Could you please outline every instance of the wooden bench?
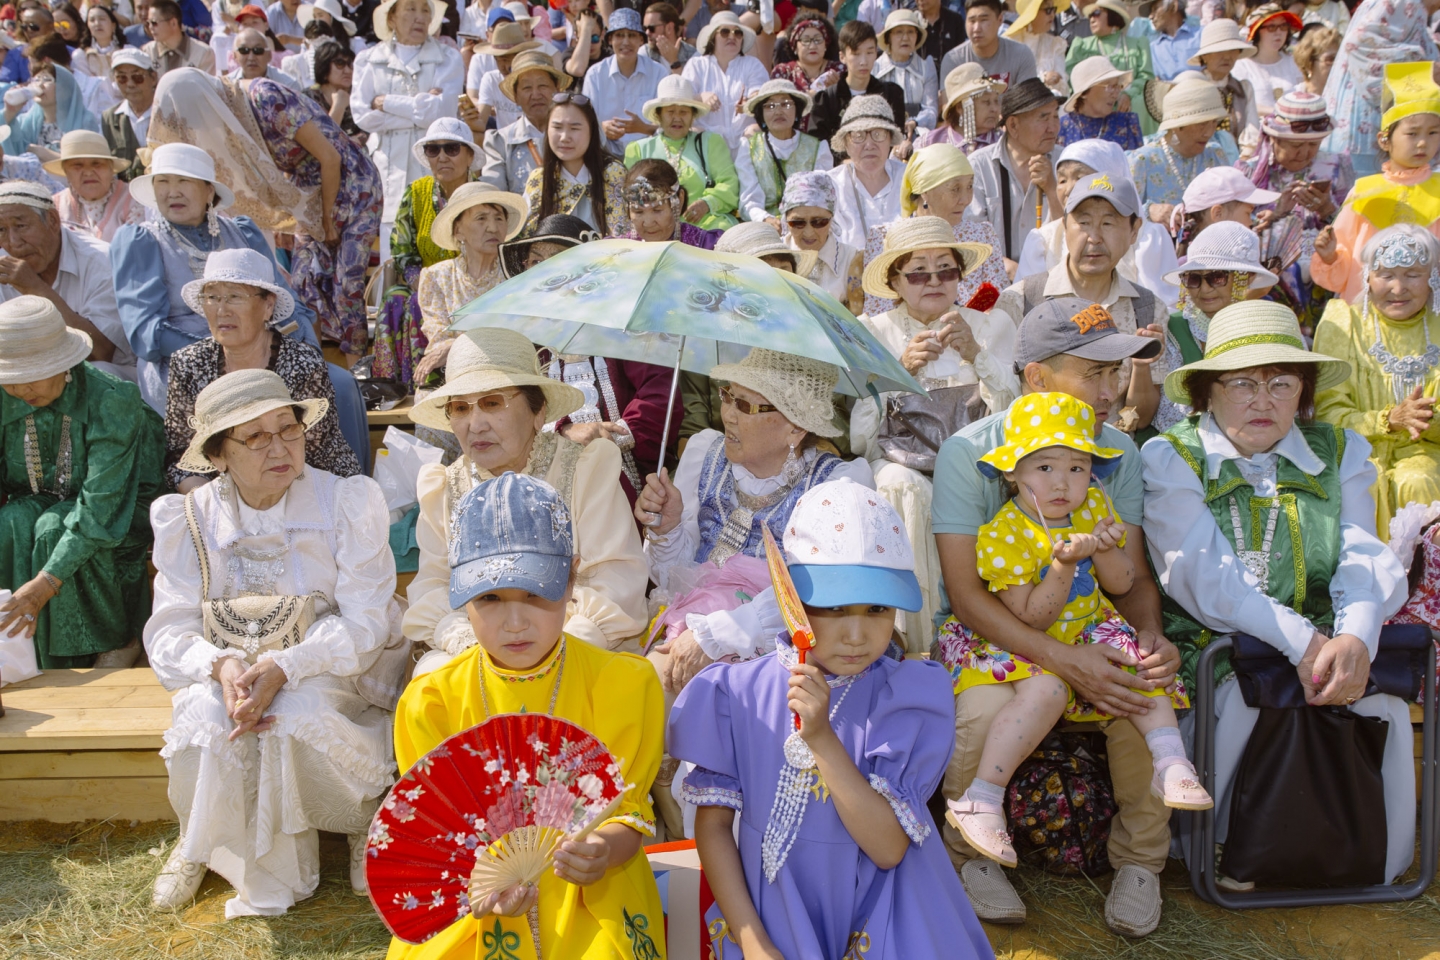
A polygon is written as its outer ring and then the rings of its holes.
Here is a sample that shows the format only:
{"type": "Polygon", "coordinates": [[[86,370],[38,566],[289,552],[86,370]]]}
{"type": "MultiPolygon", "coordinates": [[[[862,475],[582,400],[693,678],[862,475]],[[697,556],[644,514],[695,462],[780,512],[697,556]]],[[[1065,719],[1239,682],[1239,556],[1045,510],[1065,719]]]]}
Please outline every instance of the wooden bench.
{"type": "Polygon", "coordinates": [[[135,669],[85,669],[48,671],[29,681],[6,686],[0,694],[6,713],[0,720],[0,820],[44,820],[59,822],[111,818],[148,821],[176,819],[167,797],[168,774],[159,753],[171,720],[171,697],[148,667],[135,669]]]}

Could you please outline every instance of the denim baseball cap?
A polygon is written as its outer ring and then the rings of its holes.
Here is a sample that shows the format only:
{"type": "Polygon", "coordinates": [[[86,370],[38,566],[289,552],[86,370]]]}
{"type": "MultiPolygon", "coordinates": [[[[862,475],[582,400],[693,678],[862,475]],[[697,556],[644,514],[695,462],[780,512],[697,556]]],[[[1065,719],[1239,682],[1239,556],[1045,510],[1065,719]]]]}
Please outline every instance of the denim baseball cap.
{"type": "Polygon", "coordinates": [[[487,16],[486,25],[487,31],[497,23],[501,21],[506,21],[515,22],[515,17],[513,13],[502,6],[495,6],[489,12],[487,16]]]}
{"type": "Polygon", "coordinates": [[[562,598],[568,585],[573,553],[571,514],[559,493],[544,481],[512,472],[477,485],[458,503],[449,550],[451,607],[458,609],[480,594],[497,589],[520,589],[554,602],[562,598]]]}
{"type": "Polygon", "coordinates": [[[1151,360],[1160,354],[1163,344],[1158,339],[1120,332],[1110,312],[1102,305],[1074,297],[1063,297],[1041,302],[1025,315],[1017,329],[1014,361],[1017,373],[1033,362],[1040,362],[1065,353],[1096,362],[1112,362],[1134,357],[1151,360]]]}
{"type": "Polygon", "coordinates": [[[824,608],[852,605],[880,605],[914,612],[921,608],[922,596],[914,570],[914,553],[900,517],[892,505],[876,491],[847,478],[815,485],[798,501],[785,528],[784,545],[790,574],[802,604],[824,608]]]}

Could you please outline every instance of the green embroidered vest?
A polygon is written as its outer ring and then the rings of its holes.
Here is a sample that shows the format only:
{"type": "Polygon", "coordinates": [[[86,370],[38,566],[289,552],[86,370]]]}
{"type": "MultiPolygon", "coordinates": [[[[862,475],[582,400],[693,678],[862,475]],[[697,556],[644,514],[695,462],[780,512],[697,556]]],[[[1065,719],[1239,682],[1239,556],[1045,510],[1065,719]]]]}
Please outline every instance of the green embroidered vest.
{"type": "Polygon", "coordinates": [[[1169,332],[1175,339],[1181,353],[1183,364],[1195,363],[1204,358],[1204,351],[1195,340],[1189,323],[1184,316],[1183,312],[1178,311],[1171,314],[1168,323],[1169,332]]]}
{"type": "Polygon", "coordinates": [[[799,142],[789,160],[778,164],[767,145],[763,131],[746,138],[748,152],[764,197],[764,205],[770,216],[778,216],[778,204],[782,198],[786,179],[793,172],[807,172],[815,169],[820,141],[811,135],[798,132],[799,142]]]}
{"type": "MultiPolygon", "coordinates": [[[[1299,424],[1304,439],[1326,468],[1313,478],[1282,457],[1278,458],[1277,491],[1281,509],[1270,551],[1267,595],[1277,601],[1291,607],[1320,629],[1332,625],[1334,617],[1329,585],[1339,558],[1341,504],[1339,466],[1344,455],[1345,437],[1343,429],[1327,423],[1299,424]]],[[[1237,501],[1245,543],[1232,548],[1260,551],[1273,498],[1256,496],[1231,459],[1223,464],[1218,479],[1208,480],[1203,447],[1198,435],[1199,415],[1192,415],[1160,436],[1171,443],[1204,484],[1207,506],[1228,542],[1234,539],[1234,526],[1229,504],[1232,494],[1237,501]]],[[[1196,664],[1213,635],[1169,597],[1163,596],[1162,610],[1165,635],[1178,646],[1182,657],[1181,676],[1191,692],[1195,690],[1196,664]]],[[[1215,676],[1217,683],[1230,674],[1229,655],[1222,655],[1215,676]]]]}

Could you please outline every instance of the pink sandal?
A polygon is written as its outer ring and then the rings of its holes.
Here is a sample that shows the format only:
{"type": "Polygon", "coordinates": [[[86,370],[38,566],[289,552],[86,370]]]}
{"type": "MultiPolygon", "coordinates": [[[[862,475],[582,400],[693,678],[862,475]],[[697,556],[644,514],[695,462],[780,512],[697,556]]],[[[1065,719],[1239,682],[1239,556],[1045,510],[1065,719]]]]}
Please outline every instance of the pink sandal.
{"type": "Polygon", "coordinates": [[[1175,780],[1165,781],[1163,771],[1157,772],[1152,776],[1151,794],[1161,799],[1166,807],[1184,810],[1207,810],[1214,807],[1213,799],[1200,782],[1192,764],[1182,761],[1173,765],[1182,765],[1189,769],[1189,775],[1175,780]]]}
{"type": "Polygon", "coordinates": [[[1018,860],[1012,844],[1012,837],[1008,832],[998,831],[984,825],[983,817],[999,817],[1004,820],[1004,809],[999,804],[963,799],[947,801],[946,821],[963,835],[965,840],[980,853],[1006,867],[1017,867],[1018,860]]]}

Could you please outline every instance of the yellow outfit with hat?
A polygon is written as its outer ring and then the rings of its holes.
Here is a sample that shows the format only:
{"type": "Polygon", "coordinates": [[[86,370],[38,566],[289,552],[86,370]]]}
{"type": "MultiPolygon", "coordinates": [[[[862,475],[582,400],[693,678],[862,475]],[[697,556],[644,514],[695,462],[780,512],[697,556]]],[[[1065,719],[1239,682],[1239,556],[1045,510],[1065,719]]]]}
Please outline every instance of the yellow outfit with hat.
{"type": "MultiPolygon", "coordinates": [[[[1334,222],[1338,256],[1333,264],[1326,264],[1317,253],[1312,256],[1311,271],[1314,281],[1350,303],[1356,303],[1362,291],[1362,267],[1358,255],[1375,232],[1399,223],[1415,223],[1440,238],[1440,173],[1433,173],[1431,166],[1409,168],[1385,161],[1382,173],[1358,179],[1334,222]]],[[[1431,62],[1386,64],[1382,96],[1382,131],[1408,117],[1423,114],[1440,115],[1440,87],[1433,81],[1431,62]]]]}

